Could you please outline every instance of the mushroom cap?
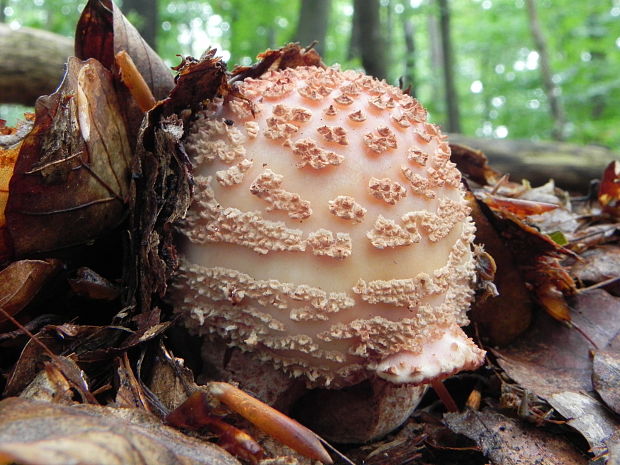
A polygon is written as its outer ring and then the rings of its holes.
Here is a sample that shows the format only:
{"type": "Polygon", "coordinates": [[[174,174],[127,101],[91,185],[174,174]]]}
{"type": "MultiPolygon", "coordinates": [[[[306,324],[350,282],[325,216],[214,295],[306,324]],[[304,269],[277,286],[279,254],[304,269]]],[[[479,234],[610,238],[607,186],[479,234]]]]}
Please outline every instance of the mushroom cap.
{"type": "Polygon", "coordinates": [[[428,123],[423,106],[397,88],[360,73],[333,68],[301,67],[266,72],[260,79],[244,79],[225,100],[212,101],[191,124],[185,146],[193,164],[196,182],[193,203],[178,230],[184,238],[180,267],[169,294],[176,311],[182,314],[186,325],[200,334],[217,334],[233,346],[246,350],[295,376],[303,376],[309,385],[337,387],[354,384],[375,374],[396,383],[426,383],[429,373],[439,376],[480,365],[485,355],[459,328],[468,322],[465,313],[471,300],[475,266],[471,251],[474,229],[464,197],[460,174],[450,159],[450,147],[436,126],[428,123]],[[423,364],[434,352],[456,356],[427,369],[423,364]]]}

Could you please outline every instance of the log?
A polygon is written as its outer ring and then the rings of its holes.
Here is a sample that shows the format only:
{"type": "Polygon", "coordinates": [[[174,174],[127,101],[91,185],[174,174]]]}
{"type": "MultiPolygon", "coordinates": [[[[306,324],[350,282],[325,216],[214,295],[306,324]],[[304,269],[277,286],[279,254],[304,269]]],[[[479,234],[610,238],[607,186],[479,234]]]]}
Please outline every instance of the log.
{"type": "Polygon", "coordinates": [[[73,55],[73,40],[69,38],[41,30],[24,27],[14,30],[6,24],[0,23],[0,103],[33,106],[37,98],[41,95],[51,94],[59,84],[64,73],[64,68],[68,56],[73,55]]]}
{"type": "Polygon", "coordinates": [[[448,134],[449,143],[463,145],[481,151],[488,157],[490,166],[501,173],[509,173],[511,181],[529,180],[534,187],[545,183],[550,179],[554,179],[557,186],[570,191],[584,193],[588,191],[591,180],[601,178],[603,171],[608,164],[615,160],[620,160],[620,153],[605,147],[594,145],[580,145],[562,142],[475,138],[457,134],[448,134]]]}

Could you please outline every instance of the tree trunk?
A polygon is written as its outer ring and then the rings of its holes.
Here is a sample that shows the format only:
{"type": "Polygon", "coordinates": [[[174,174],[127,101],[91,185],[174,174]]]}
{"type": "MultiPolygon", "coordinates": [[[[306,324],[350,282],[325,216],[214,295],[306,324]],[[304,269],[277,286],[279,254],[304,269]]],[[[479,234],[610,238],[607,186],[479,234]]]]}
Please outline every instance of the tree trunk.
{"type": "Polygon", "coordinates": [[[448,132],[460,132],[460,120],[458,100],[458,96],[455,85],[454,76],[454,62],[451,37],[450,16],[450,12],[448,0],[438,0],[439,8],[440,24],[441,40],[443,60],[443,66],[445,93],[447,117],[446,128],[448,132]]]}
{"type": "Polygon", "coordinates": [[[394,23],[393,0],[384,0],[380,3],[383,8],[384,13],[380,28],[384,31],[383,38],[385,47],[384,51],[387,73],[387,78],[391,80],[394,79],[393,72],[391,72],[392,68],[392,51],[394,40],[394,23]]]}
{"type": "MultiPolygon", "coordinates": [[[[600,43],[605,39],[605,34],[601,18],[602,14],[592,11],[586,22],[587,26],[589,41],[592,45],[590,50],[591,64],[591,68],[593,71],[593,78],[592,82],[597,82],[601,81],[604,75],[604,71],[608,65],[606,62],[607,56],[605,46],[600,43]]],[[[591,97],[591,113],[592,119],[601,119],[605,110],[606,105],[607,95],[601,93],[597,93],[591,97]]]]}
{"type": "Polygon", "coordinates": [[[347,55],[347,60],[352,60],[352,59],[361,55],[360,48],[360,31],[359,10],[354,8],[353,14],[351,20],[351,32],[348,46],[347,55]]]}
{"type": "Polygon", "coordinates": [[[361,54],[362,64],[367,74],[383,79],[387,77],[387,65],[384,40],[381,32],[380,15],[380,5],[379,0],[355,0],[354,5],[359,22],[359,46],[361,54]]]}
{"type": "MultiPolygon", "coordinates": [[[[437,102],[445,102],[445,99],[441,101],[440,97],[443,92],[442,83],[439,74],[443,64],[443,55],[442,51],[438,18],[434,13],[429,13],[427,19],[428,24],[429,42],[430,44],[429,49],[430,53],[431,73],[432,78],[430,84],[432,88],[432,94],[437,102]]],[[[446,108],[442,109],[447,112],[446,108]]],[[[441,108],[441,104],[437,106],[441,108]]]]}
{"type": "Polygon", "coordinates": [[[415,53],[415,27],[411,15],[412,13],[409,2],[404,2],[405,9],[401,15],[402,19],[403,33],[405,45],[404,81],[404,88],[410,87],[409,93],[412,97],[416,97],[416,90],[415,67],[416,60],[415,53]]]}
{"type": "Polygon", "coordinates": [[[585,193],[588,189],[590,180],[600,178],[606,166],[613,161],[620,159],[620,154],[604,147],[592,145],[580,145],[562,142],[497,139],[487,139],[470,137],[457,134],[448,134],[449,143],[464,145],[481,151],[488,157],[490,166],[502,173],[509,173],[511,180],[516,181],[527,179],[534,185],[542,185],[550,179],[554,179],[557,185],[570,191],[585,193]]]}
{"type": "Polygon", "coordinates": [[[124,0],[122,9],[124,14],[127,15],[132,12],[138,15],[140,19],[137,23],[135,21],[134,24],[147,43],[156,51],[157,32],[160,24],[157,4],[157,0],[124,0]]]}
{"type": "Polygon", "coordinates": [[[301,46],[306,46],[315,41],[318,42],[315,48],[322,56],[325,51],[325,45],[331,4],[330,0],[302,0],[296,32],[294,38],[295,41],[300,42],[301,46]]]}
{"type": "Polygon", "coordinates": [[[551,67],[547,49],[547,44],[539,22],[536,6],[534,0],[526,0],[527,11],[528,13],[530,30],[533,37],[536,49],[539,55],[541,74],[544,89],[549,103],[551,116],[554,122],[552,133],[552,137],[557,140],[564,140],[564,135],[565,115],[563,107],[559,97],[560,91],[553,81],[551,67]]]}
{"type": "Polygon", "coordinates": [[[24,27],[14,31],[7,24],[0,24],[0,103],[17,104],[33,106],[36,99],[41,95],[52,93],[59,84],[64,72],[64,67],[68,56],[73,55],[73,40],[62,36],[44,31],[24,27]]]}

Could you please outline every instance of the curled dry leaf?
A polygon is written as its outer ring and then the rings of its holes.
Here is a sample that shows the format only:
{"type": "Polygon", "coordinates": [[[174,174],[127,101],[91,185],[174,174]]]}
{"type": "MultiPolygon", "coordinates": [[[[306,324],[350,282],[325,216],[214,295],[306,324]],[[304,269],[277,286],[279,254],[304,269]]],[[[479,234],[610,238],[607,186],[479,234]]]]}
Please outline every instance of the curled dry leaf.
{"type": "Polygon", "coordinates": [[[10,397],[0,402],[0,463],[21,463],[31,465],[63,465],[67,463],[80,463],[92,465],[134,465],[147,463],[151,465],[168,465],[172,463],[186,465],[202,464],[207,465],[239,465],[238,461],[215,445],[191,438],[163,425],[154,417],[136,409],[118,409],[88,405],[74,406],[62,406],[50,403],[10,397]]]}
{"type": "MultiPolygon", "coordinates": [[[[49,352],[43,349],[43,345],[54,354],[70,354],[73,360],[84,370],[94,367],[100,376],[104,362],[108,362],[120,353],[130,347],[129,342],[136,334],[126,328],[111,326],[101,327],[97,326],[75,325],[66,323],[62,325],[49,325],[35,335],[38,341],[29,340],[23,350],[8,379],[4,394],[6,396],[17,395],[32,381],[48,358],[49,352]]],[[[69,377],[76,378],[65,370],[65,365],[60,367],[69,377]]]]}
{"type": "MultiPolygon", "coordinates": [[[[541,312],[527,334],[509,347],[495,350],[499,364],[509,376],[524,388],[544,399],[562,415],[569,420],[568,424],[578,430],[586,439],[592,447],[604,447],[604,443],[618,427],[617,422],[602,403],[595,396],[586,394],[593,391],[590,352],[592,348],[586,339],[576,331],[558,322],[545,313],[541,312]]],[[[606,347],[620,331],[620,321],[617,316],[620,311],[620,299],[612,296],[602,290],[594,290],[575,297],[571,302],[573,323],[583,330],[600,349],[606,347]]]]}
{"type": "Polygon", "coordinates": [[[16,145],[20,143],[28,133],[32,130],[34,117],[34,113],[24,113],[24,120],[20,120],[15,127],[6,126],[6,120],[0,120],[0,148],[5,149],[16,145]]]}
{"type": "Polygon", "coordinates": [[[6,227],[5,210],[9,194],[9,183],[13,173],[15,164],[18,156],[21,144],[17,143],[6,148],[0,146],[0,263],[7,261],[12,254],[11,248],[6,227]]]}
{"type": "Polygon", "coordinates": [[[111,75],[95,60],[80,61],[70,57],[63,83],[55,94],[37,100],[35,126],[23,142],[10,184],[10,194],[6,208],[7,228],[17,256],[40,253],[91,241],[103,233],[117,226],[125,216],[129,189],[129,167],[132,157],[118,101],[112,85],[111,75]]]}
{"type": "MultiPolygon", "coordinates": [[[[32,301],[47,282],[56,275],[61,268],[61,261],[53,259],[46,260],[23,260],[11,263],[9,266],[0,271],[0,308],[10,315],[15,315],[23,309],[32,301]]],[[[7,320],[6,316],[0,312],[0,325],[7,320]]]]}
{"type": "Polygon", "coordinates": [[[501,173],[497,172],[488,165],[488,160],[484,153],[466,146],[458,144],[450,144],[451,152],[451,161],[456,163],[457,167],[464,175],[468,179],[482,186],[489,185],[495,185],[502,177],[501,173]]]}
{"type": "Polygon", "coordinates": [[[620,161],[614,161],[609,164],[604,171],[598,195],[598,199],[604,212],[615,217],[620,217],[620,161]]]}
{"type": "Polygon", "coordinates": [[[211,52],[199,61],[187,59],[179,69],[177,84],[170,97],[160,102],[148,115],[148,122],[142,130],[140,138],[144,143],[138,147],[137,160],[132,187],[135,194],[130,205],[132,234],[130,257],[136,257],[129,274],[128,287],[135,290],[135,296],[130,297],[141,311],[150,311],[152,295],[163,296],[167,282],[176,266],[177,257],[172,238],[172,224],[184,216],[191,199],[190,162],[180,142],[184,132],[184,121],[174,113],[190,102],[200,102],[205,99],[214,97],[226,81],[225,64],[211,52]]]}
{"type": "Polygon", "coordinates": [[[119,297],[120,293],[119,287],[106,279],[94,271],[86,267],[80,267],[76,272],[75,277],[68,279],[69,285],[76,294],[94,300],[105,300],[112,301],[119,297]]]}
{"type": "Polygon", "coordinates": [[[560,437],[549,433],[541,429],[526,425],[488,409],[480,411],[467,410],[462,413],[450,413],[445,415],[444,419],[450,428],[457,433],[462,434],[475,441],[494,465],[503,465],[545,463],[560,463],[564,465],[584,465],[588,463],[588,459],[575,450],[571,445],[560,437]]]}
{"type": "Polygon", "coordinates": [[[77,57],[83,59],[94,58],[101,62],[107,69],[114,70],[115,55],[122,50],[127,52],[146,81],[157,100],[165,98],[174,85],[174,81],[170,70],[159,56],[145,41],[134,27],[111,0],[89,0],[84,9],[78,23],[76,31],[75,52],[77,57]]]}
{"type": "Polygon", "coordinates": [[[493,257],[497,268],[494,282],[499,294],[482,299],[477,299],[472,306],[470,317],[479,327],[481,336],[492,345],[505,345],[513,341],[528,328],[531,322],[533,303],[520,271],[517,266],[514,252],[493,226],[481,209],[473,194],[468,193],[468,202],[472,210],[472,216],[476,224],[476,242],[484,245],[485,250],[493,257]]]}
{"type": "MultiPolygon", "coordinates": [[[[596,284],[620,276],[620,248],[616,245],[603,245],[587,250],[580,255],[581,260],[575,262],[570,268],[571,275],[578,281],[589,284],[596,284]]],[[[620,283],[616,282],[606,289],[614,295],[620,294],[620,283]]]]}
{"type": "Polygon", "coordinates": [[[94,58],[101,62],[107,69],[114,72],[115,80],[115,89],[118,94],[119,99],[126,103],[122,109],[130,137],[132,147],[135,146],[137,135],[145,113],[134,100],[128,88],[121,81],[114,55],[124,50],[130,57],[147,84],[156,99],[163,99],[174,86],[174,81],[170,70],[156,53],[144,40],[134,26],[132,26],[112,0],[89,0],[84,9],[76,28],[75,50],[76,56],[81,59],[94,58]]]}
{"type": "Polygon", "coordinates": [[[620,415],[620,350],[603,350],[594,352],[593,361],[593,371],[592,378],[593,386],[609,408],[620,415]]]}

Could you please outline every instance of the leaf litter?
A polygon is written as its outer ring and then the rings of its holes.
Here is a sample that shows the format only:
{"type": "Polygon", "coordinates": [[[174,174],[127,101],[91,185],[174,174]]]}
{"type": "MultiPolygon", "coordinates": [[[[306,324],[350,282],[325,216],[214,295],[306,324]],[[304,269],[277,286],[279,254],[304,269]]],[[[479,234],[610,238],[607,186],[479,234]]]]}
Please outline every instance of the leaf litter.
{"type": "MultiPolygon", "coordinates": [[[[155,57],[112,2],[90,0],[78,25],[79,56],[87,61],[71,60],[64,83],[55,95],[39,100],[34,125],[2,130],[2,137],[12,138],[2,149],[19,155],[9,189],[6,228],[0,234],[11,239],[0,247],[1,273],[10,278],[0,282],[0,301],[5,313],[22,317],[21,334],[38,318],[31,300],[50,287],[50,277],[60,280],[83,305],[108,305],[109,325],[85,325],[85,314],[61,305],[61,323],[40,327],[29,341],[9,351],[0,344],[5,399],[0,402],[0,463],[52,464],[84,459],[86,463],[135,463],[148,457],[148,463],[240,463],[209,441],[213,432],[181,433],[162,425],[162,419],[198,388],[183,361],[162,350],[161,336],[173,323],[158,307],[176,258],[169,226],[186,210],[191,191],[188,159],[180,146],[186,116],[182,110],[227,88],[225,66],[211,50],[199,60],[186,58],[179,67],[176,86],[159,57],[155,57]],[[125,236],[121,279],[107,280],[104,268],[83,263],[78,244],[89,244],[112,232],[125,236]],[[134,102],[117,73],[115,53],[126,49],[159,102],[146,114],[134,104],[120,106],[113,99],[134,102]],[[74,223],[74,212],[89,214],[79,229],[67,231],[65,225],[74,223]],[[69,196],[62,192],[72,175],[78,188],[69,196]],[[58,274],[64,267],[75,271],[58,274]]],[[[404,427],[376,444],[341,446],[356,463],[399,465],[421,463],[619,463],[618,409],[619,303],[611,280],[618,277],[618,164],[608,166],[597,194],[576,200],[550,183],[540,187],[514,183],[491,168],[481,152],[453,145],[453,159],[468,179],[470,202],[479,232],[478,241],[495,260],[496,281],[481,287],[472,314],[472,334],[492,352],[485,368],[446,381],[462,412],[447,415],[431,393],[404,427]]],[[[321,63],[315,52],[289,46],[264,53],[256,66],[237,68],[232,79],[256,77],[271,68],[321,63]]],[[[304,463],[304,459],[276,444],[229,411],[224,420],[252,432],[272,458],[261,461],[266,465],[304,463]]],[[[245,455],[234,445],[242,442],[239,432],[227,447],[248,462],[261,460],[245,455]]],[[[217,435],[222,440],[228,430],[215,409],[217,435]]],[[[3,335],[17,330],[4,322],[3,335]]],[[[337,463],[353,463],[342,456],[337,463]]]]}

